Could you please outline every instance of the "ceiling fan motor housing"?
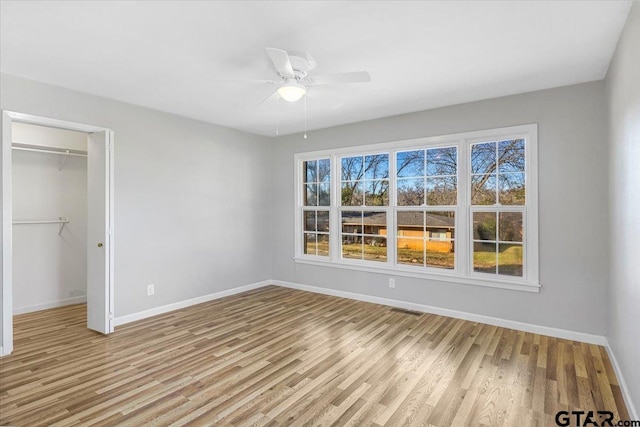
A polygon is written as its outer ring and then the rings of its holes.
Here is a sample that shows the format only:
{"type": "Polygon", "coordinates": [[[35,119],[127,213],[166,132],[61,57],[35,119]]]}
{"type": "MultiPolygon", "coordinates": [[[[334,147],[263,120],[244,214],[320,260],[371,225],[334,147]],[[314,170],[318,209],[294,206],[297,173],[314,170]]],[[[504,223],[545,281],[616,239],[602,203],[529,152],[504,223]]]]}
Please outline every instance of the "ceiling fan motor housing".
{"type": "Polygon", "coordinates": [[[289,56],[292,68],[294,72],[295,78],[299,81],[307,77],[309,71],[313,70],[315,67],[315,62],[310,56],[296,53],[291,53],[289,56]]]}

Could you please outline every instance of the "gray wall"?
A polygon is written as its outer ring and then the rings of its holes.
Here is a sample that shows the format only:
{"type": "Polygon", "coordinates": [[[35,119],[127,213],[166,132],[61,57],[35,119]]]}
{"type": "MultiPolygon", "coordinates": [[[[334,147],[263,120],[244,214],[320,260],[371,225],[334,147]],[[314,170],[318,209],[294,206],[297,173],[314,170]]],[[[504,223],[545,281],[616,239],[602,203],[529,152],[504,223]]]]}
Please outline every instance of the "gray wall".
{"type": "Polygon", "coordinates": [[[271,278],[270,239],[271,209],[269,147],[265,138],[156,111],[3,74],[0,83],[0,105],[2,109],[110,128],[115,132],[115,298],[116,317],[271,278]],[[156,284],[155,296],[146,297],[146,284],[156,284]]]}
{"type": "Polygon", "coordinates": [[[364,294],[419,303],[528,323],[600,335],[605,333],[605,310],[607,271],[607,163],[604,82],[590,83],[471,103],[343,126],[309,133],[307,141],[299,135],[281,137],[273,150],[273,187],[279,190],[273,194],[273,274],[275,279],[364,294]],[[540,282],[542,286],[540,294],[401,277],[396,278],[396,289],[388,288],[386,275],[294,263],[294,192],[293,153],[407,139],[524,124],[539,123],[539,222],[540,282]]]}
{"type": "MultiPolygon", "coordinates": [[[[632,7],[606,79],[609,113],[610,171],[609,191],[610,195],[610,269],[608,323],[607,338],[619,364],[637,411],[640,407],[640,371],[637,366],[640,359],[640,196],[640,5],[636,2],[632,7]]],[[[631,416],[637,419],[639,415],[631,416]]]]}

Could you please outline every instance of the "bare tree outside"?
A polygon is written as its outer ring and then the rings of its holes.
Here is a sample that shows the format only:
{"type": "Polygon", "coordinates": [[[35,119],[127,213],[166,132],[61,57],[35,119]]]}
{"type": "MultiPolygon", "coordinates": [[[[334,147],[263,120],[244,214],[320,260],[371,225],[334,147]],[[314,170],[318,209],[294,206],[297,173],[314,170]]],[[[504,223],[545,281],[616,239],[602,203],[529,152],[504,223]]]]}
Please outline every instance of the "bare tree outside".
{"type": "Polygon", "coordinates": [[[388,196],[389,186],[389,158],[388,154],[377,154],[375,155],[345,157],[341,159],[341,201],[343,206],[388,206],[389,202],[388,196]]]}
{"type": "Polygon", "coordinates": [[[444,205],[457,205],[457,147],[445,147],[430,149],[401,152],[397,153],[397,198],[399,206],[444,205]]]}
{"type": "Polygon", "coordinates": [[[525,205],[525,139],[515,139],[496,142],[473,144],[471,152],[472,184],[471,195],[472,205],[492,205],[498,203],[505,205],[525,205]]]}

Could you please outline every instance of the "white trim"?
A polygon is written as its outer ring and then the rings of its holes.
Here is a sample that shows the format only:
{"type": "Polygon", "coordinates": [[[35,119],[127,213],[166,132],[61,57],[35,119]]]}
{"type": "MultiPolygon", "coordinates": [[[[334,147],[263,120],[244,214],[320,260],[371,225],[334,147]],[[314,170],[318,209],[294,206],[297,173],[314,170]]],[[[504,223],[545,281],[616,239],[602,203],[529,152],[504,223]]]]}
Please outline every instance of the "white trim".
{"type": "Polygon", "coordinates": [[[357,264],[346,261],[340,262],[332,262],[328,260],[311,259],[311,257],[303,256],[294,258],[295,263],[319,266],[329,268],[336,268],[395,276],[408,277],[427,280],[448,282],[465,285],[472,285],[537,293],[541,292],[539,284],[520,281],[512,281],[498,277],[491,276],[484,280],[475,275],[471,277],[463,277],[451,274],[445,270],[441,273],[417,271],[410,271],[408,267],[404,267],[388,268],[384,262],[377,265],[373,262],[362,261],[357,264]]]}
{"type": "Polygon", "coordinates": [[[3,356],[5,356],[4,350],[3,346],[0,346],[0,357],[3,356]]]}
{"type": "Polygon", "coordinates": [[[117,317],[115,318],[113,323],[117,326],[144,319],[180,309],[229,296],[267,286],[274,284],[272,280],[265,280],[263,281],[254,283],[194,298],[173,303],[139,312],[117,317]]]}
{"type": "Polygon", "coordinates": [[[573,340],[592,344],[603,345],[607,344],[606,338],[602,336],[521,322],[443,308],[415,303],[337,290],[283,281],[275,280],[272,284],[278,286],[345,298],[384,305],[445,316],[507,328],[559,338],[573,340]]]}
{"type": "Polygon", "coordinates": [[[26,307],[16,308],[13,310],[13,314],[16,315],[34,312],[53,308],[62,307],[68,305],[79,304],[86,303],[86,296],[81,296],[40,304],[26,307]]]}
{"type": "Polygon", "coordinates": [[[113,130],[107,130],[107,164],[108,162],[106,179],[108,189],[107,200],[108,208],[107,212],[108,218],[108,232],[107,234],[109,239],[108,254],[109,261],[107,266],[108,284],[107,294],[108,302],[108,332],[113,334],[115,326],[114,324],[115,302],[115,246],[115,193],[114,174],[115,172],[114,159],[115,143],[113,130]]]}
{"type": "Polygon", "coordinates": [[[607,340],[606,344],[604,346],[607,352],[620,386],[625,404],[629,413],[630,420],[636,420],[640,419],[639,414],[635,406],[621,369],[616,358],[612,348],[607,340]]]}
{"type": "Polygon", "coordinates": [[[62,129],[71,130],[88,133],[103,131],[107,131],[110,129],[82,123],[80,123],[67,121],[45,117],[27,114],[5,110],[5,111],[11,119],[18,122],[34,124],[62,129]]]}
{"type": "Polygon", "coordinates": [[[2,316],[1,320],[2,338],[3,355],[10,354],[13,350],[13,300],[12,277],[13,262],[12,251],[12,175],[11,132],[12,120],[8,111],[2,111],[2,141],[0,141],[0,148],[2,152],[2,163],[1,167],[2,183],[2,270],[1,291],[2,316]]]}

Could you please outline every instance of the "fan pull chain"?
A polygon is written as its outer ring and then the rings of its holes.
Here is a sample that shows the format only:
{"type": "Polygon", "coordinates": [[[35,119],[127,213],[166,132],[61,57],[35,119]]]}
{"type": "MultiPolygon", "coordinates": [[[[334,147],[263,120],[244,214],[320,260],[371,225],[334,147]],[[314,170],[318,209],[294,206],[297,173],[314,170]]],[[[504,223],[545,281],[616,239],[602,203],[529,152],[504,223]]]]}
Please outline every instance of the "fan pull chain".
{"type": "Polygon", "coordinates": [[[307,97],[308,96],[304,95],[304,139],[307,139],[307,97]]]}

